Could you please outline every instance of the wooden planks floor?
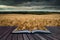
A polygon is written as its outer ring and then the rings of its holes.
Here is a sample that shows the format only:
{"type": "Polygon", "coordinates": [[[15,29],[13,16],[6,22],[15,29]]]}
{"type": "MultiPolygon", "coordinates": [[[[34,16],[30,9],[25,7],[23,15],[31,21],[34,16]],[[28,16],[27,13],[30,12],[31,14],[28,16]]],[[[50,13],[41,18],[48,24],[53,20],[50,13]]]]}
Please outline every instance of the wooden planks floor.
{"type": "Polygon", "coordinates": [[[48,29],[53,33],[51,34],[14,34],[10,33],[17,27],[7,27],[3,26],[5,27],[0,26],[0,40],[60,40],[60,27],[48,27],[48,29]]]}

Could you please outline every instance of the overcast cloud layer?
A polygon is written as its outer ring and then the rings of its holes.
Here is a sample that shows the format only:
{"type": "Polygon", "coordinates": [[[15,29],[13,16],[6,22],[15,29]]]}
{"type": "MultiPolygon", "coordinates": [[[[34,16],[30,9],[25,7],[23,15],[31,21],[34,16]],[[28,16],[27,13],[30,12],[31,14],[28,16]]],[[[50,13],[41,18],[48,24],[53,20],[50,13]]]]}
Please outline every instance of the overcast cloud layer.
{"type": "MultiPolygon", "coordinates": [[[[30,9],[37,9],[37,10],[40,10],[40,9],[59,9],[60,10],[60,0],[0,0],[0,10],[7,10],[6,7],[8,8],[8,7],[15,7],[17,10],[19,9],[20,10],[21,9],[21,6],[23,6],[22,9],[24,10],[24,9],[29,9],[30,10],[30,9]],[[5,6],[4,8],[3,6],[5,6]],[[18,8],[16,8],[17,6],[18,8]],[[7,7],[7,6],[9,6],[7,7]],[[26,6],[28,6],[26,7],[26,6]],[[38,7],[37,7],[38,6],[38,7]],[[19,7],[20,7],[20,8],[19,7]]],[[[15,9],[14,10],[15,10],[15,9]]]]}
{"type": "Polygon", "coordinates": [[[60,6],[60,0],[0,0],[0,5],[30,5],[28,4],[33,5],[53,5],[60,6]]]}

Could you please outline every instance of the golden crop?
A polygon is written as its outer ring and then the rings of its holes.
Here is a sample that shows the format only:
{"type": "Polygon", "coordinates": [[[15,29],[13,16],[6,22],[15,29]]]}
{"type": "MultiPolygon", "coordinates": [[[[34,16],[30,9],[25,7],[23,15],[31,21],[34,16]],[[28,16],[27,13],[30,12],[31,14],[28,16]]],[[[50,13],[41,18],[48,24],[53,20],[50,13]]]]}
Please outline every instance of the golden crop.
{"type": "Polygon", "coordinates": [[[44,27],[47,26],[60,26],[60,14],[56,14],[44,15],[37,15],[25,14],[27,15],[21,14],[0,14],[0,26],[18,26],[17,29],[18,30],[31,30],[29,31],[36,30],[48,30],[44,27]]]}

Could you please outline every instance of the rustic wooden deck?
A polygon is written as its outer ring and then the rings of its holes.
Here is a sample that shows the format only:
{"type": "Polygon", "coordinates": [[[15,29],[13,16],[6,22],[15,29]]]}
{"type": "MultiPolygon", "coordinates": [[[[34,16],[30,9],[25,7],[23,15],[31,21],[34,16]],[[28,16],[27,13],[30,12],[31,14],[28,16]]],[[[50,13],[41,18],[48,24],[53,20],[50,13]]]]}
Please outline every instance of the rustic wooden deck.
{"type": "Polygon", "coordinates": [[[0,40],[60,40],[60,27],[48,27],[48,29],[53,33],[51,34],[14,34],[10,33],[16,28],[14,27],[1,27],[0,25],[0,40]]]}

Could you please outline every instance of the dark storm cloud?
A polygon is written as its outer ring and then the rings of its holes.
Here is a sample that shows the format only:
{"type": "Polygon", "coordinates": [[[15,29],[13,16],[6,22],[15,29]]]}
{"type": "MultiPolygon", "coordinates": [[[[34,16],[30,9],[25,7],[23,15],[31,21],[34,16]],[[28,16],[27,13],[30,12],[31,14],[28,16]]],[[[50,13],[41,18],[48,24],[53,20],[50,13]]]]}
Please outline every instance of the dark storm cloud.
{"type": "Polygon", "coordinates": [[[60,6],[60,0],[0,0],[0,5],[16,5],[20,4],[24,5],[24,3],[27,3],[25,5],[29,5],[28,1],[29,3],[30,1],[30,5],[51,5],[60,6]]]}

